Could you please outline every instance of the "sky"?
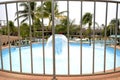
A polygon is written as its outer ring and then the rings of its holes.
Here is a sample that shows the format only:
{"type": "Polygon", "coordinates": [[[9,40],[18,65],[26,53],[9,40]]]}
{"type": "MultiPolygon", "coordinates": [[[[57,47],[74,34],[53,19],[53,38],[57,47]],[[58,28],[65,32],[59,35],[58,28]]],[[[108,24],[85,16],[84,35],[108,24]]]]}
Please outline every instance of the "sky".
{"type": "MultiPolygon", "coordinates": [[[[76,21],[73,23],[78,24],[80,24],[80,16],[81,18],[80,13],[81,9],[80,8],[80,4],[82,4],[78,1],[76,2],[74,1],[70,1],[69,4],[69,16],[71,21],[74,20],[76,21]]],[[[103,24],[105,24],[105,15],[106,7],[106,3],[101,2],[97,2],[96,5],[96,20],[95,20],[99,25],[100,26],[103,24]]],[[[108,25],[110,21],[110,20],[115,18],[116,16],[116,4],[112,3],[109,3],[108,6],[108,25]]],[[[94,3],[92,2],[83,2],[83,14],[82,12],[83,16],[86,12],[89,12],[93,14],[94,14],[94,3]]],[[[16,8],[16,4],[9,4],[7,5],[8,7],[8,19],[14,21],[15,17],[16,8]]],[[[65,1],[61,1],[63,2],[58,2],[59,10],[60,11],[67,11],[67,2],[65,1]]],[[[4,5],[0,5],[0,20],[6,20],[5,8],[4,5]]],[[[10,0],[0,0],[0,2],[5,1],[12,1],[10,0]]],[[[120,3],[119,6],[119,13],[117,14],[120,14],[120,3]]],[[[118,18],[120,18],[120,15],[118,15],[118,18]]],[[[120,0],[113,0],[116,1],[120,1],[120,0]]],[[[46,24],[45,22],[48,22],[46,21],[43,22],[46,24]]],[[[63,14],[66,15],[66,14],[67,13],[63,14]]]]}

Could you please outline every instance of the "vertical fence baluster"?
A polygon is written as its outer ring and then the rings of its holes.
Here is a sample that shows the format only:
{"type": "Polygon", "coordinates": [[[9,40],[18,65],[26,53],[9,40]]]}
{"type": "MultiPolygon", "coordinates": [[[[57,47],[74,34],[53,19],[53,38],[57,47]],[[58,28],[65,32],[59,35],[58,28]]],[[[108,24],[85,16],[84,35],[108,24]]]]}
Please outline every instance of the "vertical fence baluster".
{"type": "Polygon", "coordinates": [[[117,30],[119,26],[118,25],[118,3],[116,3],[116,19],[115,32],[115,41],[114,54],[114,73],[116,70],[116,51],[117,39],[117,31],[119,30],[117,30]]]}
{"type": "Polygon", "coordinates": [[[0,33],[0,54],[1,64],[1,68],[3,71],[3,63],[2,52],[2,40],[1,39],[2,35],[0,33]]]}
{"type": "Polygon", "coordinates": [[[54,0],[52,0],[52,8],[51,6],[52,12],[52,32],[53,38],[52,36],[53,42],[52,40],[53,45],[52,43],[53,47],[53,79],[51,80],[56,80],[56,67],[55,54],[55,31],[54,18],[54,4],[55,4],[54,0]]]}
{"type": "Polygon", "coordinates": [[[81,13],[80,11],[81,15],[80,20],[81,18],[80,25],[80,39],[81,37],[80,43],[81,47],[80,48],[80,73],[82,76],[82,36],[83,38],[82,33],[83,33],[82,28],[82,6],[83,8],[82,4],[83,4],[82,0],[81,0],[81,4],[80,9],[81,7],[81,13]]]}
{"type": "Polygon", "coordinates": [[[107,33],[106,35],[107,31],[107,23],[108,11],[108,2],[106,2],[106,9],[105,16],[106,14],[105,19],[105,24],[104,28],[105,26],[104,39],[105,39],[104,42],[104,74],[106,70],[106,43],[107,33]]]}
{"type": "Polygon", "coordinates": [[[69,46],[69,0],[67,0],[67,33],[68,43],[67,47],[68,45],[68,75],[70,75],[70,59],[69,46]]]}
{"type": "MultiPolygon", "coordinates": [[[[118,9],[119,5],[118,3],[120,2],[106,1],[102,1],[106,3],[105,22],[105,26],[104,30],[105,28],[104,37],[104,64],[103,69],[104,67],[104,74],[106,71],[106,47],[107,33],[108,11],[108,4],[109,2],[117,4],[116,5],[116,23],[114,31],[113,30],[112,32],[110,28],[110,33],[111,35],[111,32],[115,33],[115,39],[114,43],[115,41],[114,48],[114,73],[116,70],[116,53],[117,55],[116,51],[117,43],[118,23],[118,9]]],[[[53,41],[53,45],[52,43],[53,47],[53,80],[56,80],[56,66],[55,45],[55,24],[54,20],[55,16],[54,11],[54,4],[56,0],[52,0],[52,8],[51,6],[52,12],[52,29],[53,41]]],[[[8,50],[9,54],[9,58],[10,72],[12,72],[12,57],[11,50],[10,33],[10,29],[8,15],[8,4],[7,2],[3,3],[5,4],[6,20],[7,21],[8,35],[8,40],[9,52],[8,50]]],[[[67,56],[68,60],[67,64],[68,70],[68,75],[70,75],[70,48],[69,39],[71,35],[70,36],[70,31],[69,16],[70,18],[69,13],[69,0],[67,0],[67,30],[68,46],[67,44],[68,48],[68,58],[67,56]]],[[[99,0],[95,0],[93,1],[94,3],[94,16],[93,33],[93,52],[92,56],[93,56],[92,61],[93,65],[92,63],[92,74],[96,73],[95,72],[95,29],[96,13],[96,1],[99,2],[99,0]]],[[[81,18],[80,25],[80,33],[79,35],[81,39],[80,40],[80,66],[79,70],[80,68],[80,72],[81,76],[83,74],[82,69],[83,69],[82,66],[82,58],[83,60],[82,54],[83,56],[82,50],[83,46],[82,48],[82,33],[83,35],[82,26],[82,22],[83,2],[85,0],[80,0],[81,2],[81,7],[80,5],[81,10],[81,14],[79,15],[81,15],[80,20],[81,18]]],[[[34,68],[33,62],[33,58],[32,41],[32,24],[34,23],[31,23],[31,10],[30,3],[31,2],[27,1],[29,5],[29,22],[30,34],[29,38],[30,36],[30,51],[31,67],[31,72],[33,75],[33,66],[34,68]]],[[[42,20],[41,18],[42,24],[42,36],[43,52],[43,73],[45,76],[45,47],[44,42],[45,44],[44,39],[45,37],[44,32],[45,34],[44,27],[44,23],[43,16],[44,18],[43,12],[44,14],[43,9],[43,0],[41,0],[42,10],[42,20]]],[[[19,50],[20,66],[20,72],[22,72],[22,59],[21,50],[20,29],[19,18],[18,20],[19,14],[17,14],[17,21],[18,29],[19,45],[19,50]]],[[[2,42],[0,38],[0,51],[1,63],[1,67],[2,71],[3,69],[4,64],[3,66],[2,50],[2,45],[3,47],[2,42]]],[[[18,2],[16,2],[16,9],[18,13],[18,2]]],[[[35,38],[35,34],[34,32],[34,36],[35,38]]],[[[13,2],[8,2],[11,3],[13,2]]],[[[24,2],[26,2],[25,0],[24,2]]],[[[0,4],[2,4],[1,2],[0,4]]],[[[1,38],[1,34],[0,36],[1,38]]]]}
{"type": "Polygon", "coordinates": [[[43,47],[42,45],[43,49],[43,73],[45,76],[45,51],[44,38],[44,27],[43,22],[44,24],[43,19],[43,1],[41,1],[42,11],[42,43],[43,47]]]}
{"type": "MultiPolygon", "coordinates": [[[[18,19],[19,15],[17,13],[17,19],[18,31],[19,43],[19,52],[20,64],[20,72],[22,72],[22,65],[21,52],[21,42],[20,35],[20,31],[19,18],[18,19]]],[[[18,3],[16,3],[16,9],[18,13],[18,3]]]]}
{"type": "Polygon", "coordinates": [[[94,16],[93,29],[93,67],[92,71],[93,69],[92,74],[94,74],[95,70],[94,72],[95,64],[95,24],[96,12],[96,1],[94,1],[94,16]]]}
{"type": "Polygon", "coordinates": [[[30,2],[28,2],[29,8],[29,21],[30,33],[30,52],[31,64],[31,72],[33,75],[33,59],[32,46],[32,37],[31,26],[32,28],[31,24],[32,26],[31,21],[31,11],[30,2]]]}
{"type": "MultiPolygon", "coordinates": [[[[1,64],[1,68],[3,71],[3,61],[2,54],[2,50],[3,42],[2,44],[3,41],[1,39],[2,38],[2,34],[0,34],[0,53],[1,64]]],[[[0,20],[0,24],[2,21],[3,20],[0,20]]]]}
{"type": "Polygon", "coordinates": [[[10,38],[10,31],[8,19],[8,13],[7,2],[5,5],[6,17],[8,30],[8,38],[9,50],[9,55],[10,67],[10,71],[12,71],[12,62],[11,55],[11,51],[10,38]]]}

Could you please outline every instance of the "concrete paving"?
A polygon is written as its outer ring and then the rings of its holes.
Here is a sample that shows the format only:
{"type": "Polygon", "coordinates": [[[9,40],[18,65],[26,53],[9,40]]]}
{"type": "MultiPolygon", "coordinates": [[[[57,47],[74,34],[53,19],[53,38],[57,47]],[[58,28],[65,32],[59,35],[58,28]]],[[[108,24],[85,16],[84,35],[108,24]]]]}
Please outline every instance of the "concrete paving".
{"type": "MultiPolygon", "coordinates": [[[[8,72],[0,71],[0,80],[52,80],[52,76],[48,75],[49,76],[40,75],[36,75],[24,74],[12,73],[8,72]]],[[[116,73],[105,74],[99,75],[85,76],[57,76],[57,80],[120,80],[120,72],[116,72],[116,73]]]]}

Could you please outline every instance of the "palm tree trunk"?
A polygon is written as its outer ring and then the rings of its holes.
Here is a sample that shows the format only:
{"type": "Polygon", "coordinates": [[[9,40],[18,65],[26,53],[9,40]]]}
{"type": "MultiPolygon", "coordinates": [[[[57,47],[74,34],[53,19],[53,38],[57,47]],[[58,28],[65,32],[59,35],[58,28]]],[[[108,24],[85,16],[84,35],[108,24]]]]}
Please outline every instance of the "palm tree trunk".
{"type": "Polygon", "coordinates": [[[32,18],[33,30],[33,37],[35,37],[35,29],[34,22],[35,22],[32,18]]]}
{"type": "Polygon", "coordinates": [[[91,47],[91,28],[89,24],[89,44],[91,47]]]}
{"type": "Polygon", "coordinates": [[[48,30],[51,30],[51,26],[52,18],[49,19],[48,30]]]}
{"type": "Polygon", "coordinates": [[[48,27],[48,31],[51,27],[51,21],[49,21],[48,27]]]}

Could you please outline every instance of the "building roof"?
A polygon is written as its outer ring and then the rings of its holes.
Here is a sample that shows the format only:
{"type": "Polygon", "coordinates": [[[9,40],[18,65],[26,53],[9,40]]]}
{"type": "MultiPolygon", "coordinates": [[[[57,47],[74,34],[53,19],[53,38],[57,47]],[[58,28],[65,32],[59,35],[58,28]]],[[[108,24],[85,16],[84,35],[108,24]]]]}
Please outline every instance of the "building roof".
{"type": "MultiPolygon", "coordinates": [[[[5,44],[8,43],[9,41],[12,42],[17,40],[19,40],[19,37],[18,36],[9,36],[9,39],[8,39],[8,36],[7,35],[0,35],[0,40],[3,45],[4,42],[5,44]],[[8,41],[8,40],[10,40],[8,41]]],[[[20,39],[22,39],[21,36],[20,39]]]]}

